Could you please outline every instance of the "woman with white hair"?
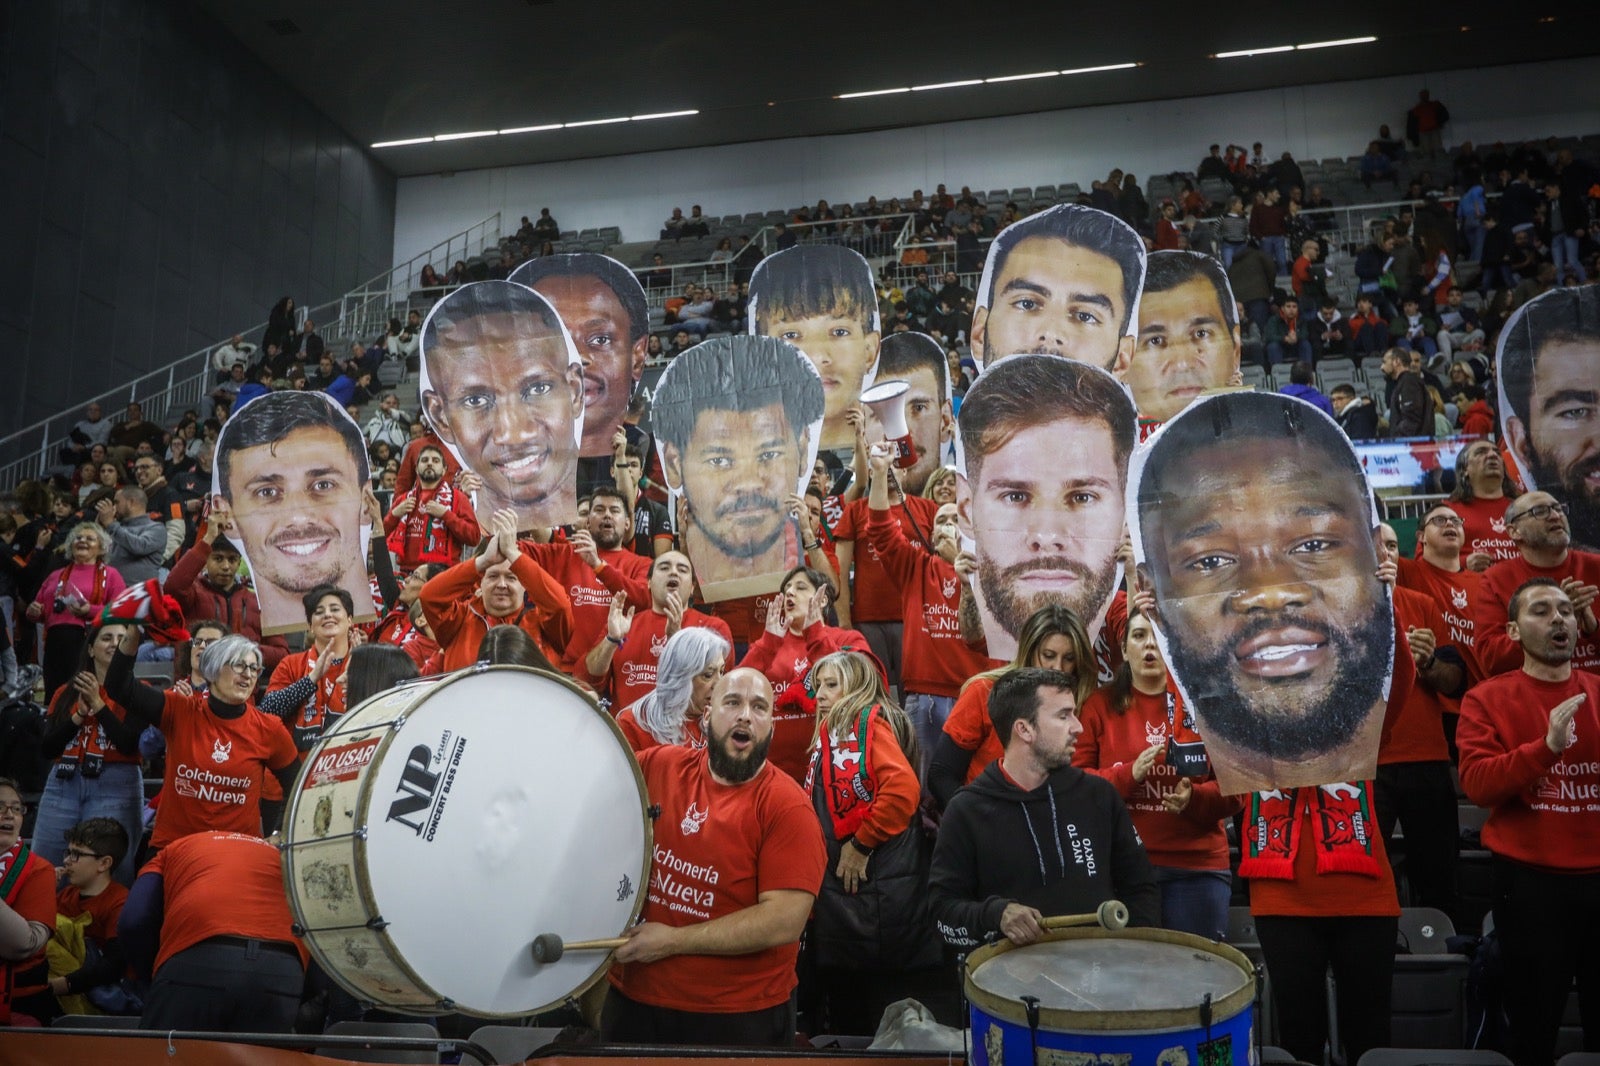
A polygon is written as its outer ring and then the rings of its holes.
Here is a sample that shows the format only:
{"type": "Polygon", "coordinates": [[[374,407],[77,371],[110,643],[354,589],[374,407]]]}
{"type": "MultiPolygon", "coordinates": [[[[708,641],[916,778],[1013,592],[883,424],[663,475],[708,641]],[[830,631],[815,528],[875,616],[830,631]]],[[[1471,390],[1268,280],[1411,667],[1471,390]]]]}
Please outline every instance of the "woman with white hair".
{"type": "Polygon", "coordinates": [[[253,698],[263,664],[258,644],[236,633],[211,642],[200,655],[199,672],[207,684],[206,692],[155,689],[134,678],[133,667],[141,636],[138,626],[127,627],[105,676],[105,691],[131,718],[160,728],[168,745],[160,809],[150,845],[152,852],[191,832],[218,831],[260,835],[262,783],[270,771],[287,790],[292,788],[299,757],[294,741],[282,719],[256,711],[253,698]]]}
{"type": "Polygon", "coordinates": [[[656,688],[622,711],[617,718],[617,723],[635,753],[661,745],[682,745],[699,749],[706,743],[701,724],[715,685],[725,671],[731,652],[728,642],[715,631],[701,627],[689,627],[680,630],[668,639],[658,660],[656,688]]]}
{"type": "Polygon", "coordinates": [[[121,574],[104,561],[111,547],[109,534],[97,523],[85,522],[73,527],[67,538],[67,565],[51,573],[44,579],[34,600],[27,609],[26,617],[42,624],[45,634],[42,667],[45,691],[52,694],[72,679],[85,642],[86,628],[100,615],[102,608],[125,590],[125,582],[121,574]]]}

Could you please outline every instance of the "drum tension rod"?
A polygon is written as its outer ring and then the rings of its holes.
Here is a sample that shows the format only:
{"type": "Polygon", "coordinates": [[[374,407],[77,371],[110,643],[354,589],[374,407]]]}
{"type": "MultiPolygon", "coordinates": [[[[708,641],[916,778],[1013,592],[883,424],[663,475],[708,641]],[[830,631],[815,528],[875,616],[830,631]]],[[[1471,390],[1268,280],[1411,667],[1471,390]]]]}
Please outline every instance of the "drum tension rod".
{"type": "Polygon", "coordinates": [[[286,852],[295,847],[301,847],[344,839],[354,839],[365,841],[368,837],[368,827],[364,825],[358,827],[351,832],[331,835],[307,840],[295,841],[281,840],[277,846],[280,852],[286,852]]]}
{"type": "Polygon", "coordinates": [[[364,929],[381,932],[385,930],[390,924],[380,916],[376,916],[361,924],[324,927],[308,928],[295,923],[290,930],[298,937],[302,937],[309,933],[313,934],[339,932],[364,929]]]}

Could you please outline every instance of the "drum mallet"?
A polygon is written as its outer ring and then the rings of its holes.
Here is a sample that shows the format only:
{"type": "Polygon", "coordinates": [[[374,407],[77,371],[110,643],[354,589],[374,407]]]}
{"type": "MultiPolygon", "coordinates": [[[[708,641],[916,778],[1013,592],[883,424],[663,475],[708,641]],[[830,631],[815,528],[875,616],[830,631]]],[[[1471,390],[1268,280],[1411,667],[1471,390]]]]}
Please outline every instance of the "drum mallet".
{"type": "Polygon", "coordinates": [[[1075,915],[1046,917],[1041,920],[1040,925],[1047,930],[1071,927],[1096,925],[1111,931],[1124,929],[1128,925],[1129,913],[1125,905],[1121,901],[1112,900],[1102,903],[1094,913],[1075,915]]]}
{"type": "Polygon", "coordinates": [[[554,963],[560,960],[566,952],[580,950],[613,950],[627,943],[628,938],[621,937],[598,939],[565,943],[558,934],[548,933],[536,936],[532,943],[532,956],[537,963],[546,964],[554,963]]]}

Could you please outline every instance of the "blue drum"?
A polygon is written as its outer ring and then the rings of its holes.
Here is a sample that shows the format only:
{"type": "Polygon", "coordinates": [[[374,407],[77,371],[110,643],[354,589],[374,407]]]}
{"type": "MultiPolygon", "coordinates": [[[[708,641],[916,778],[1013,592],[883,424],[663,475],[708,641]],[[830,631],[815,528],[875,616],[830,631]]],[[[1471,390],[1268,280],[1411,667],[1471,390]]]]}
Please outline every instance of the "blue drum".
{"type": "Polygon", "coordinates": [[[970,1006],[972,1064],[985,1066],[1250,1066],[1252,1055],[1251,1008],[1256,994],[1252,964],[1234,948],[1192,935],[1157,929],[1108,930],[1089,927],[1050,931],[1042,942],[1020,948],[1005,940],[973,951],[966,962],[965,989],[970,1006]]]}

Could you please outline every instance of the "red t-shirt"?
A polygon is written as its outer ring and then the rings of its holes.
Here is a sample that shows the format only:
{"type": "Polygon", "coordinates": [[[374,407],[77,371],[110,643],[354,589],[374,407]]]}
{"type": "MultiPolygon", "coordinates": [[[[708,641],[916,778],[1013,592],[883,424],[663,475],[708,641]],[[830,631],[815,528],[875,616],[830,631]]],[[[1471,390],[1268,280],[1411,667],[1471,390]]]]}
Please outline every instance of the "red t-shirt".
{"type": "Polygon", "coordinates": [[[211,711],[207,696],[166,690],[160,728],[168,743],[162,801],[150,844],[157,850],[191,834],[215,831],[258,835],[261,829],[260,804],[263,780],[273,771],[292,765],[298,756],[293,738],[280,719],[258,711],[251,700],[238,718],[225,720],[211,711]]]}
{"type": "MultiPolygon", "coordinates": [[[[589,673],[585,660],[588,651],[576,656],[572,674],[579,680],[593,685],[600,694],[608,697],[612,708],[628,707],[655,689],[659,657],[667,641],[667,615],[650,609],[636,610],[623,646],[616,648],[606,675],[597,677],[589,673]]],[[[686,607],[682,621],[683,628],[704,627],[717,632],[729,641],[731,657],[731,636],[724,621],[686,607]]],[[[599,642],[591,641],[591,649],[599,642]]]]}
{"type": "MultiPolygon", "coordinates": [[[[1524,660],[1523,649],[1506,634],[1510,598],[1522,584],[1534,577],[1547,577],[1558,583],[1569,577],[1576,577],[1586,584],[1600,584],[1600,555],[1572,549],[1563,565],[1547,568],[1534,566],[1521,557],[1496,563],[1481,575],[1482,594],[1474,616],[1479,662],[1485,677],[1520,669],[1524,660]]],[[[1600,674],[1600,642],[1594,634],[1583,634],[1580,629],[1576,634],[1572,664],[1574,668],[1600,674]]]]}
{"type": "Polygon", "coordinates": [[[1133,689],[1131,706],[1122,714],[1114,713],[1108,688],[1100,688],[1087,700],[1079,715],[1083,728],[1072,757],[1073,765],[1111,781],[1122,797],[1153,865],[1196,870],[1225,870],[1229,868],[1228,841],[1221,820],[1237,813],[1241,805],[1237,798],[1223,796],[1214,778],[1194,779],[1191,799],[1181,813],[1166,811],[1161,801],[1173,792],[1181,778],[1160,756],[1143,782],[1133,780],[1133,763],[1151,744],[1165,744],[1171,734],[1181,743],[1199,741],[1199,735],[1184,725],[1185,708],[1181,697],[1171,685],[1166,693],[1152,696],[1133,689]],[[1170,694],[1173,712],[1169,729],[1168,700],[1170,694]]]}
{"type": "MultiPolygon", "coordinates": [[[[851,623],[890,623],[903,621],[903,603],[899,587],[883,568],[878,553],[868,541],[869,508],[865,497],[848,503],[833,533],[838,542],[855,541],[854,574],[851,583],[851,623]]],[[[931,544],[933,521],[939,505],[933,500],[912,496],[889,510],[901,532],[912,545],[931,544]]]]}
{"type": "MultiPolygon", "coordinates": [[[[1295,853],[1292,879],[1250,878],[1250,911],[1255,916],[1338,917],[1359,916],[1398,917],[1400,910],[1392,871],[1381,832],[1371,832],[1372,855],[1378,866],[1378,876],[1341,872],[1317,873],[1317,829],[1315,823],[1315,804],[1305,805],[1301,823],[1295,831],[1300,839],[1295,853]]],[[[1366,786],[1370,798],[1373,786],[1369,781],[1366,786]]]]}
{"type": "MultiPolygon", "coordinates": [[[[859,632],[817,623],[798,636],[787,630],[781,640],[763,629],[759,640],[750,645],[739,666],[757,669],[765,675],[777,693],[792,682],[803,682],[813,663],[829,653],[848,649],[871,655],[868,643],[859,632]]],[[[778,701],[786,705],[773,708],[774,732],[767,758],[799,783],[805,780],[816,721],[814,713],[804,712],[795,702],[778,701]]]]}
{"type": "Polygon", "coordinates": [[[1457,734],[1461,783],[1468,798],[1491,812],[1482,830],[1483,845],[1493,852],[1519,862],[1566,874],[1600,874],[1600,721],[1600,677],[1574,669],[1565,682],[1538,681],[1519,669],[1487,680],[1464,695],[1457,734]],[[1583,692],[1588,696],[1573,718],[1576,741],[1557,755],[1546,742],[1550,710],[1566,699],[1583,692]]]}
{"type": "Polygon", "coordinates": [[[977,778],[987,766],[1003,755],[1004,747],[994,730],[987,706],[996,679],[990,677],[974,677],[958,697],[943,727],[944,732],[962,749],[973,753],[967,769],[964,783],[969,783],[977,778]]]}
{"type": "MultiPolygon", "coordinates": [[[[1456,647],[1465,661],[1471,681],[1475,683],[1484,676],[1477,657],[1475,620],[1476,604],[1482,594],[1480,574],[1463,568],[1458,571],[1443,570],[1424,559],[1409,560],[1401,558],[1398,562],[1397,587],[1427,594],[1439,609],[1448,633],[1435,632],[1438,642],[1456,647]]],[[[1453,713],[1458,707],[1458,700],[1445,698],[1446,709],[1453,713]]]]}
{"type": "Polygon", "coordinates": [[[1449,501],[1449,507],[1463,519],[1464,531],[1462,557],[1481,551],[1497,561],[1520,558],[1520,551],[1510,537],[1504,521],[1504,515],[1511,502],[1511,498],[1503,496],[1497,499],[1475,498],[1469,501],[1449,501]]]}
{"type": "Polygon", "coordinates": [[[901,597],[903,620],[901,679],[905,692],[955,697],[968,678],[988,668],[988,655],[975,650],[961,638],[958,610],[962,584],[953,564],[906,541],[902,524],[891,521],[888,512],[871,511],[866,540],[882,570],[901,597]]]}
{"type": "MultiPolygon", "coordinates": [[[[632,750],[637,754],[654,747],[660,746],[660,742],[640,724],[636,712],[638,704],[634,703],[621,711],[616,720],[632,750]]],[[[696,750],[704,750],[706,743],[699,718],[686,717],[683,722],[684,736],[681,746],[696,750]]]]}
{"type": "Polygon", "coordinates": [[[68,884],[57,893],[56,908],[58,914],[74,919],[87,912],[93,918],[85,931],[85,938],[101,946],[116,938],[120,916],[128,895],[128,888],[112,880],[99,894],[85,898],[77,887],[68,884]]]}
{"type": "MultiPolygon", "coordinates": [[[[618,589],[608,586],[599,574],[578,556],[570,544],[553,542],[545,544],[522,541],[520,545],[524,553],[534,559],[566,592],[571,603],[571,639],[557,664],[568,672],[604,634],[611,600],[618,589]]],[[[614,568],[630,579],[647,580],[651,561],[627,549],[599,550],[598,555],[606,565],[601,572],[614,568]]]]}
{"type": "MultiPolygon", "coordinates": [[[[56,875],[55,868],[49,861],[30,851],[28,858],[11,895],[7,898],[12,909],[26,921],[38,923],[53,931],[55,927],[56,905],[55,889],[56,875]]],[[[0,1024],[9,1024],[11,1020],[11,994],[25,994],[25,989],[12,989],[14,975],[31,970],[43,957],[43,950],[29,959],[10,962],[0,959],[0,1024]]],[[[5,870],[0,870],[0,880],[4,877],[5,870]]]]}
{"type": "MultiPolygon", "coordinates": [[[[1410,687],[1409,693],[1396,715],[1390,715],[1379,752],[1378,765],[1449,760],[1449,754],[1441,718],[1448,709],[1443,698],[1420,679],[1410,687]]],[[[1393,604],[1400,641],[1408,629],[1423,628],[1433,630],[1437,650],[1450,646],[1447,624],[1434,601],[1424,594],[1398,586],[1394,591],[1393,604]]]]}
{"type": "Polygon", "coordinates": [[[781,593],[774,593],[724,600],[709,605],[709,611],[727,624],[735,642],[739,644],[750,645],[759,639],[764,630],[768,607],[771,601],[781,593]]]}
{"type": "Polygon", "coordinates": [[[281,942],[294,946],[304,967],[309,959],[305,947],[291,931],[293,920],[286,896],[277,848],[254,836],[222,832],[200,832],[177,841],[155,855],[139,873],[155,873],[163,878],[163,912],[160,944],[154,966],[155,975],[170,957],[211,937],[230,936],[281,942]]]}
{"type": "MultiPolygon", "coordinates": [[[[733,787],[713,780],[705,753],[678,746],[657,746],[639,755],[650,801],[663,811],[655,826],[652,875],[641,918],[677,928],[723,917],[756,905],[762,892],[795,890],[817,895],[828,863],[820,826],[807,796],[795,782],[769,764],[750,781],[733,787]]],[[[770,1008],[786,1001],[796,986],[797,941],[741,956],[674,956],[655,962],[611,966],[610,981],[621,993],[643,1004],[699,1013],[739,1013],[770,1008]]]]}

